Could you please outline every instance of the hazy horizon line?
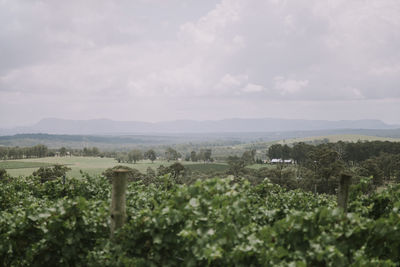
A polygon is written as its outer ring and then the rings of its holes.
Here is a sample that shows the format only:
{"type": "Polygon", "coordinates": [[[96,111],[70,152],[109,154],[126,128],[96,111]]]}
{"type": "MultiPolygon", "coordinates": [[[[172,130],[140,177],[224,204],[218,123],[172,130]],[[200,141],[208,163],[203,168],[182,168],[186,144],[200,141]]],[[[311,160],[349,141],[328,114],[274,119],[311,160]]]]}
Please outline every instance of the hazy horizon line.
{"type": "Polygon", "coordinates": [[[33,126],[45,120],[52,120],[75,121],[102,121],[100,120],[119,122],[134,122],[154,124],[160,123],[171,122],[187,121],[198,122],[215,122],[229,120],[260,120],[264,119],[279,120],[286,120],[309,121],[322,121],[333,122],[366,121],[379,121],[385,124],[392,126],[400,125],[399,123],[388,122],[382,119],[373,118],[361,119],[318,119],[298,118],[276,117],[229,117],[217,119],[175,119],[155,121],[135,120],[117,120],[117,119],[101,117],[88,119],[75,119],[71,118],[49,117],[44,117],[36,121],[25,124],[18,124],[1,127],[0,128],[8,129],[33,126]]]}

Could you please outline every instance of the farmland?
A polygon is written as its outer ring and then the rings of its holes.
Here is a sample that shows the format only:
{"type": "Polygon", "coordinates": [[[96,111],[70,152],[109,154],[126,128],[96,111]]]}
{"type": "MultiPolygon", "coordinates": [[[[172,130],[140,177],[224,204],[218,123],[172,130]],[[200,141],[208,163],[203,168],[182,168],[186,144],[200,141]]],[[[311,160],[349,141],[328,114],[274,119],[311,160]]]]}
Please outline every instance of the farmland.
{"type": "MultiPolygon", "coordinates": [[[[0,161],[0,168],[6,169],[9,174],[13,176],[21,176],[19,175],[27,176],[31,174],[40,167],[49,166],[56,164],[67,165],[71,170],[67,172],[67,177],[74,177],[78,178],[82,176],[80,172],[81,171],[90,175],[100,175],[105,170],[113,167],[117,165],[122,165],[136,169],[143,173],[145,173],[148,167],[156,169],[161,165],[168,166],[174,162],[162,161],[155,161],[153,164],[151,161],[147,160],[140,161],[134,164],[132,163],[118,163],[114,158],[86,157],[81,157],[74,156],[70,157],[51,157],[31,159],[26,159],[14,161],[0,161]]],[[[182,162],[185,166],[186,164],[190,170],[207,172],[212,171],[222,171],[227,169],[227,164],[213,164],[209,163],[205,164],[204,163],[182,162]]]]}
{"type": "Polygon", "coordinates": [[[189,155],[183,146],[158,148],[157,158],[153,163],[149,160],[150,150],[142,151],[138,149],[127,152],[104,153],[95,148],[85,148],[81,150],[50,150],[45,147],[29,148],[3,148],[3,158],[20,157],[20,159],[0,161],[0,266],[33,266],[37,265],[60,266],[86,265],[91,266],[197,266],[201,265],[224,266],[246,265],[259,266],[364,266],[369,264],[381,266],[396,266],[400,260],[399,212],[400,204],[400,143],[376,141],[372,142],[323,143],[270,144],[269,149],[239,146],[222,155],[226,160],[214,159],[210,147],[193,149],[189,155]],[[111,180],[115,174],[111,168],[117,165],[127,166],[126,223],[110,240],[110,218],[111,180]],[[336,202],[339,179],[351,176],[351,183],[347,214],[336,202]],[[271,158],[293,158],[297,164],[261,164],[259,154],[271,158]],[[39,152],[53,157],[34,156],[39,152]],[[57,156],[69,152],[75,156],[57,156]],[[59,163],[70,169],[60,166],[48,167],[59,163]],[[39,168],[34,177],[30,174],[39,168]],[[66,173],[68,179],[60,179],[66,173]],[[99,175],[107,169],[106,175],[99,175]]]}
{"type": "Polygon", "coordinates": [[[37,162],[17,161],[13,161],[0,161],[0,168],[9,169],[9,170],[14,169],[12,170],[19,169],[29,169],[28,171],[36,169],[36,168],[49,166],[53,165],[51,163],[37,162]]]}

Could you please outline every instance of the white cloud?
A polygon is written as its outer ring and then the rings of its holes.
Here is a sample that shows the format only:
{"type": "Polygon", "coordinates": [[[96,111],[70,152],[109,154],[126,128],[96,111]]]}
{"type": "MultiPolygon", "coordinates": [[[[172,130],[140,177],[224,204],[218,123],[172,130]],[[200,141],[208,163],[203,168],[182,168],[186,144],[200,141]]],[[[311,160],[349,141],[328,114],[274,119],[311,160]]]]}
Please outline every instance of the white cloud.
{"type": "Polygon", "coordinates": [[[275,82],[275,89],[279,91],[280,94],[284,96],[290,94],[294,94],[299,92],[304,88],[308,86],[309,82],[308,80],[300,80],[286,79],[282,76],[278,76],[274,78],[275,82]]]}
{"type": "Polygon", "coordinates": [[[247,93],[251,93],[262,92],[264,90],[263,86],[251,83],[247,84],[242,90],[242,92],[247,93]]]}
{"type": "Polygon", "coordinates": [[[240,20],[240,13],[242,6],[242,1],[230,0],[224,0],[220,3],[206,15],[198,20],[197,22],[189,22],[184,24],[180,27],[181,35],[186,36],[196,43],[213,44],[219,39],[225,37],[219,34],[234,23],[240,20]]]}
{"type": "Polygon", "coordinates": [[[223,95],[228,94],[233,92],[233,93],[237,92],[240,88],[246,84],[248,80],[248,76],[246,75],[236,75],[236,76],[229,74],[225,74],[217,83],[214,87],[216,92],[219,94],[223,95]]]}

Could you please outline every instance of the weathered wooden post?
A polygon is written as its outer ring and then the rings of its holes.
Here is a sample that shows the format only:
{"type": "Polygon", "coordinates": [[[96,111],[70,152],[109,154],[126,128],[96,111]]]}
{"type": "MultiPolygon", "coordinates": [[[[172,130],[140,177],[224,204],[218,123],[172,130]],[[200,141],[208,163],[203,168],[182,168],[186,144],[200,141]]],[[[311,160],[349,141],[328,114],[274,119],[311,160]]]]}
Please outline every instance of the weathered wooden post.
{"type": "Polygon", "coordinates": [[[126,216],[126,188],[129,170],[124,168],[118,168],[113,170],[112,185],[112,198],[110,215],[111,217],[111,239],[114,235],[114,231],[120,228],[124,225],[126,216]]]}
{"type": "Polygon", "coordinates": [[[349,189],[352,175],[346,173],[342,173],[340,177],[339,183],[338,194],[338,200],[337,198],[338,206],[341,208],[346,212],[347,210],[347,205],[348,201],[349,189]]]}

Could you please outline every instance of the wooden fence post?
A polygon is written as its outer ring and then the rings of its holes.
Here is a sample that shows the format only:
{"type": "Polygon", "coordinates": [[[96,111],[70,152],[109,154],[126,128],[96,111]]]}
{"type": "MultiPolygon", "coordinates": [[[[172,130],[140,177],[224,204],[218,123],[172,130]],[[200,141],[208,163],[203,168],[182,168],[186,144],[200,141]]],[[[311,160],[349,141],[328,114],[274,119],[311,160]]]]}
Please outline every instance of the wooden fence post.
{"type": "Polygon", "coordinates": [[[110,215],[111,217],[111,239],[114,235],[114,231],[120,228],[124,225],[126,216],[126,195],[125,197],[126,190],[127,178],[129,170],[121,168],[113,170],[112,185],[112,198],[110,215]]]}
{"type": "Polygon", "coordinates": [[[347,210],[347,206],[348,200],[349,190],[351,179],[352,176],[348,174],[342,173],[344,174],[341,174],[339,182],[338,195],[338,200],[337,198],[338,206],[341,208],[346,212],[347,210]]]}

